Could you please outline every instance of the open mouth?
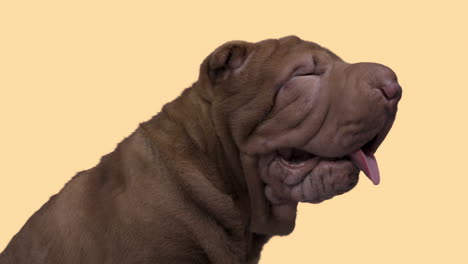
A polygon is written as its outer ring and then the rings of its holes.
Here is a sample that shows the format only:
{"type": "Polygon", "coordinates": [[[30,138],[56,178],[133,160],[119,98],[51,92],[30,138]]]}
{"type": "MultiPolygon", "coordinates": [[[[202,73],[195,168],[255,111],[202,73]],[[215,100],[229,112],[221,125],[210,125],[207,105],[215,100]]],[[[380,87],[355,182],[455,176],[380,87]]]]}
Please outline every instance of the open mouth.
{"type": "Polygon", "coordinates": [[[297,146],[282,146],[259,157],[258,162],[259,177],[265,185],[264,190],[267,200],[276,205],[282,204],[288,201],[292,201],[312,203],[319,203],[350,190],[357,184],[360,170],[376,185],[380,183],[380,175],[378,165],[374,154],[387,135],[392,125],[391,119],[377,127],[370,127],[360,130],[362,134],[352,133],[343,135],[340,141],[333,141],[337,146],[330,145],[334,155],[327,155],[327,151],[319,148],[327,148],[325,144],[315,146],[311,144],[306,144],[297,146]],[[343,146],[342,151],[336,150],[338,146],[343,146]],[[352,143],[352,139],[359,140],[352,143]]]}
{"type": "Polygon", "coordinates": [[[295,167],[303,166],[306,162],[316,157],[316,156],[312,154],[302,150],[294,148],[284,148],[286,149],[281,149],[277,151],[277,154],[280,158],[281,162],[288,166],[295,167]]]}
{"type": "Polygon", "coordinates": [[[375,158],[374,153],[385,137],[385,132],[378,134],[360,148],[346,155],[332,158],[320,157],[306,151],[296,148],[285,148],[277,150],[276,154],[282,164],[290,169],[299,169],[307,167],[311,164],[316,164],[318,160],[322,161],[323,160],[330,162],[346,161],[351,162],[360,170],[376,185],[380,183],[380,175],[376,159],[375,158]]]}

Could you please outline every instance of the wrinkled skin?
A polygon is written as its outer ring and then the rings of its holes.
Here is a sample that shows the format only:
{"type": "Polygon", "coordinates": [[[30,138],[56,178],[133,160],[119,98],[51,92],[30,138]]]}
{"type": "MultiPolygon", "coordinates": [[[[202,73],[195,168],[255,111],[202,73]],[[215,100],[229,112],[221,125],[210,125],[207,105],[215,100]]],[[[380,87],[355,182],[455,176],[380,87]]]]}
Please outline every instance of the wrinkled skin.
{"type": "Polygon", "coordinates": [[[392,126],[401,94],[395,73],[386,66],[373,63],[346,63],[333,53],[318,45],[292,36],[277,40],[268,40],[253,44],[244,42],[230,42],[215,51],[211,58],[211,78],[214,82],[215,103],[215,121],[223,119],[216,116],[229,116],[229,126],[240,154],[249,189],[252,209],[252,229],[260,233],[286,234],[293,231],[297,202],[318,203],[348,191],[354,187],[358,181],[359,168],[348,158],[350,154],[359,149],[367,152],[374,153],[392,126]]]}
{"type": "Polygon", "coordinates": [[[326,49],[293,36],[254,43],[235,41],[224,44],[207,57],[201,65],[199,79],[178,98],[164,106],[161,112],[139,126],[137,130],[121,142],[112,153],[105,155],[94,168],[80,172],[29,219],[0,255],[0,264],[89,263],[258,263],[263,245],[274,235],[286,235],[294,230],[297,202],[318,203],[347,191],[356,185],[360,168],[368,169],[374,184],[380,179],[374,171],[365,166],[372,163],[371,157],[387,134],[394,120],[401,91],[393,71],[382,65],[371,63],[348,64],[326,49]]]}

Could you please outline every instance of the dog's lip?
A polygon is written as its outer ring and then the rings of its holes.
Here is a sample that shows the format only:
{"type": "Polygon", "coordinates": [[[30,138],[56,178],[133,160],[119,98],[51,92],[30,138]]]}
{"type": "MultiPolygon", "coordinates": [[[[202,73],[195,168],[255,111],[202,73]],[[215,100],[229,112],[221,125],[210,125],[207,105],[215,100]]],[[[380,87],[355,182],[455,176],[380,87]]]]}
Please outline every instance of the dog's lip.
{"type": "Polygon", "coordinates": [[[284,166],[289,169],[296,170],[305,170],[310,169],[314,167],[313,165],[323,161],[330,162],[338,162],[347,161],[351,162],[350,157],[350,155],[345,155],[337,157],[331,157],[333,158],[319,156],[309,153],[310,157],[304,160],[302,160],[298,162],[294,162],[284,157],[281,152],[288,151],[292,151],[290,150],[286,150],[282,149],[284,150],[278,150],[275,154],[280,163],[284,166]]]}
{"type": "Polygon", "coordinates": [[[377,186],[380,182],[380,174],[377,161],[374,155],[378,148],[381,144],[388,134],[391,127],[393,123],[390,119],[383,126],[383,127],[373,138],[363,145],[358,149],[352,152],[348,155],[354,166],[358,168],[361,171],[377,186]]]}
{"type": "Polygon", "coordinates": [[[310,165],[310,164],[315,163],[317,159],[320,159],[320,157],[316,156],[312,158],[299,162],[291,162],[287,160],[279,155],[278,154],[278,158],[281,163],[285,166],[290,169],[298,170],[305,169],[311,166],[310,165]]]}
{"type": "Polygon", "coordinates": [[[343,161],[350,161],[350,154],[342,156],[331,158],[327,157],[315,156],[309,159],[299,162],[293,162],[289,161],[277,154],[277,156],[280,162],[286,166],[292,169],[300,169],[307,166],[310,163],[318,161],[336,162],[343,161]]]}
{"type": "Polygon", "coordinates": [[[362,150],[369,152],[367,153],[375,154],[375,153],[387,136],[393,124],[393,119],[388,119],[384,124],[383,126],[372,139],[363,144],[360,149],[364,149],[362,150]]]}
{"type": "Polygon", "coordinates": [[[334,165],[339,166],[344,164],[342,163],[352,163],[348,156],[346,156],[339,158],[328,158],[317,156],[315,156],[307,160],[296,163],[292,163],[286,160],[282,157],[276,153],[276,159],[275,157],[276,162],[282,166],[286,169],[295,172],[291,175],[303,175],[302,177],[286,177],[283,179],[284,183],[290,186],[293,186],[298,184],[302,181],[304,176],[312,172],[317,165],[324,163],[330,163],[333,167],[334,165]]]}
{"type": "Polygon", "coordinates": [[[317,159],[321,160],[332,161],[351,160],[351,155],[355,152],[361,149],[367,153],[374,154],[385,138],[390,128],[387,126],[365,143],[355,150],[347,152],[343,154],[332,157],[329,157],[317,155],[305,149],[301,148],[295,148],[294,147],[277,149],[275,153],[283,164],[289,167],[294,168],[301,168],[302,166],[306,166],[308,161],[317,159]],[[290,161],[287,157],[291,156],[291,152],[295,151],[305,152],[309,157],[299,162],[290,161]]]}

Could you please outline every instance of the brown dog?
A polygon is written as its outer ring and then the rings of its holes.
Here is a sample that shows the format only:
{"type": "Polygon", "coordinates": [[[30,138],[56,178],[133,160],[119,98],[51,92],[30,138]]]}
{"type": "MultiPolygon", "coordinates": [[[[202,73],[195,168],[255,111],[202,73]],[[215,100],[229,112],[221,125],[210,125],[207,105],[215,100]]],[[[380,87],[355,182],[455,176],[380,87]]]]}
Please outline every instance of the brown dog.
{"type": "Polygon", "coordinates": [[[370,63],[347,64],[327,49],[293,36],[275,40],[271,39],[255,43],[236,41],[225,43],[205,59],[201,66],[199,80],[149,121],[141,124],[135,132],[118,145],[114,152],[105,156],[96,167],[79,173],[55,196],[30,218],[0,256],[0,263],[235,263],[257,263],[263,246],[272,235],[287,235],[294,230],[297,202],[317,203],[348,191],[356,185],[360,169],[377,185],[380,178],[374,153],[392,126],[401,94],[401,89],[392,70],[382,65],[370,63]]]}

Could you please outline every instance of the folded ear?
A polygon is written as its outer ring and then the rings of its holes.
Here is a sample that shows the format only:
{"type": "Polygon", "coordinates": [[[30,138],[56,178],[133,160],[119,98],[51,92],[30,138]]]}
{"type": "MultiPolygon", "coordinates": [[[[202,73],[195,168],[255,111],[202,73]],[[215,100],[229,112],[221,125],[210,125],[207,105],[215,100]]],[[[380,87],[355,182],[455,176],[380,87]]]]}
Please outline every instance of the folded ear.
{"type": "Polygon", "coordinates": [[[248,52],[248,43],[241,41],[232,41],[222,45],[218,48],[209,56],[208,67],[208,74],[211,80],[214,81],[225,79],[232,73],[232,71],[242,66],[247,58],[248,52]]]}

